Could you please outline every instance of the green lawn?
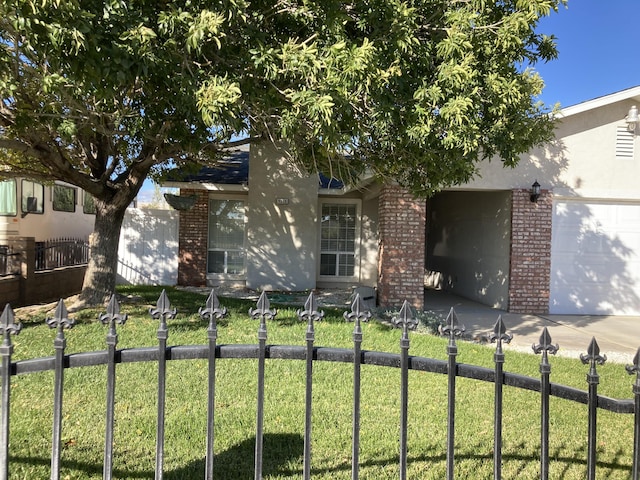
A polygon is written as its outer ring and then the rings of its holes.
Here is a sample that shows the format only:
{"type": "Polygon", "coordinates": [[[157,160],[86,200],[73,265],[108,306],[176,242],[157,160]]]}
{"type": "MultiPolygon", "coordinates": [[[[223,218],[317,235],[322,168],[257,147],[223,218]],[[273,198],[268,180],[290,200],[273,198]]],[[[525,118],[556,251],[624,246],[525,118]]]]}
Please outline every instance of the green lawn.
{"type": "MultiPolygon", "coordinates": [[[[215,463],[216,479],[253,479],[257,360],[221,359],[217,361],[215,463]]],[[[168,362],[166,424],[165,479],[203,478],[206,433],[207,365],[203,359],[168,362]]],[[[305,365],[302,361],[267,359],[265,384],[264,479],[302,478],[305,365]]],[[[114,478],[153,478],[155,455],[157,368],[155,363],[124,364],[117,366],[114,478]]],[[[62,468],[61,479],[102,479],[106,367],[102,366],[65,370],[62,468]]],[[[314,362],[312,478],[349,479],[351,474],[352,364],[314,362]]],[[[20,376],[12,378],[10,470],[11,479],[44,479],[49,477],[53,387],[53,372],[20,376]]],[[[399,405],[400,370],[373,366],[362,366],[361,479],[398,479],[399,405]]],[[[444,376],[410,371],[408,478],[441,479],[445,477],[447,382],[444,376]]],[[[493,478],[493,384],[458,378],[456,421],[456,478],[493,478]]],[[[505,387],[503,479],[539,479],[540,394],[505,387]]],[[[584,479],[586,475],[587,406],[551,398],[550,478],[584,479]]],[[[630,478],[633,444],[633,416],[599,411],[597,478],[630,478]]],[[[120,293],[133,297],[121,307],[130,316],[125,326],[118,326],[118,349],[157,345],[157,322],[147,314],[161,293],[159,287],[122,287],[120,293]]],[[[179,312],[175,320],[169,320],[169,345],[207,344],[206,324],[196,313],[206,300],[202,295],[167,289],[172,304],[179,312]]],[[[230,310],[230,316],[219,323],[218,344],[256,344],[258,322],[247,317],[250,302],[221,298],[221,303],[230,310]]],[[[45,325],[42,317],[20,318],[25,328],[14,340],[14,360],[53,355],[54,332],[45,325]]],[[[96,321],[100,310],[85,310],[72,315],[78,324],[66,333],[67,353],[105,349],[106,327],[96,321]]],[[[268,325],[268,344],[305,345],[306,324],[297,320],[294,308],[284,307],[268,325]]],[[[353,325],[342,320],[342,311],[327,309],[327,319],[316,324],[316,345],[351,348],[353,325]]],[[[633,379],[620,364],[606,364],[597,368],[601,378],[599,393],[616,398],[630,398],[633,379]]],[[[399,353],[400,332],[374,320],[363,325],[363,349],[399,353]]],[[[585,389],[588,367],[576,360],[551,357],[552,381],[585,389]]],[[[419,331],[411,334],[410,354],[446,360],[446,340],[419,331]]],[[[460,341],[458,362],[492,367],[494,348],[460,341]]],[[[505,370],[538,377],[540,356],[507,351],[505,370]]]]}

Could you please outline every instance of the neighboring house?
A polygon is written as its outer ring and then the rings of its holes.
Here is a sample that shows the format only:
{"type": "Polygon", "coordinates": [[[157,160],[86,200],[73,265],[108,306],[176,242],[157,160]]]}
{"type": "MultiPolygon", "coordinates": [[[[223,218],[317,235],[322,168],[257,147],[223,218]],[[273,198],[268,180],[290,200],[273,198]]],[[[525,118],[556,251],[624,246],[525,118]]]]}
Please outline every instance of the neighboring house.
{"type": "Polygon", "coordinates": [[[291,290],[363,285],[377,288],[379,304],[398,307],[404,299],[422,309],[424,285],[444,289],[479,302],[514,312],[543,313],[640,315],[640,187],[640,157],[637,134],[640,128],[629,129],[630,109],[640,102],[640,86],[564,109],[557,125],[555,142],[522,157],[518,167],[506,170],[498,160],[480,163],[478,179],[440,193],[426,201],[414,199],[400,187],[367,181],[352,186],[300,173],[287,164],[284,153],[266,143],[252,145],[250,152],[238,152],[219,168],[202,170],[200,174],[166,186],[179,187],[182,197],[192,197],[194,207],[180,212],[178,284],[215,285],[234,281],[252,289],[291,290]],[[533,201],[530,190],[536,181],[541,185],[540,196],[533,201]]]}
{"type": "Polygon", "coordinates": [[[34,181],[21,178],[13,178],[0,181],[0,244],[4,244],[7,240],[17,237],[34,237],[37,242],[61,237],[87,239],[93,230],[95,218],[95,207],[92,196],[74,186],[61,182],[56,182],[52,185],[47,185],[34,181]]]}
{"type": "Polygon", "coordinates": [[[45,185],[38,182],[22,178],[11,178],[0,181],[0,306],[10,303],[13,307],[56,300],[79,292],[82,286],[88,253],[86,242],[93,229],[95,218],[95,206],[92,197],[76,187],[60,182],[45,185]]]}

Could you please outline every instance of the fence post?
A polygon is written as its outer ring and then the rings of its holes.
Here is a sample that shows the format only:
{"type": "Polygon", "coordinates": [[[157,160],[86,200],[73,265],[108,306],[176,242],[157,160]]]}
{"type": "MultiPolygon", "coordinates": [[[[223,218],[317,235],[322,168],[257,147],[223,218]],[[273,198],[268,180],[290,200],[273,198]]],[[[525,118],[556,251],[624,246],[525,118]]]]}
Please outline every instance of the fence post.
{"type": "Polygon", "coordinates": [[[165,290],[163,289],[159,298],[155,309],[150,309],[150,314],[152,318],[160,320],[157,336],[159,342],[158,351],[158,400],[156,451],[156,457],[155,480],[162,480],[163,476],[164,450],[165,405],[166,395],[166,350],[168,334],[166,319],[174,319],[177,313],[176,309],[171,310],[171,306],[165,290]]]}
{"type": "Polygon", "coordinates": [[[19,305],[26,305],[31,303],[32,295],[30,284],[35,271],[35,237],[18,237],[10,241],[11,248],[18,256],[20,264],[20,276],[19,299],[19,305]]]}
{"type": "Polygon", "coordinates": [[[346,321],[354,321],[354,330],[352,335],[354,346],[354,351],[353,364],[354,368],[353,391],[352,436],[352,480],[358,480],[359,476],[359,458],[360,436],[361,373],[361,347],[363,336],[361,322],[367,322],[372,317],[371,312],[366,309],[359,294],[357,294],[351,305],[351,311],[343,314],[346,321]]]}
{"type": "Polygon", "coordinates": [[[589,363],[590,367],[586,380],[589,386],[588,391],[588,447],[587,470],[587,480],[595,480],[596,460],[597,410],[598,401],[597,396],[597,387],[599,383],[599,376],[596,370],[596,364],[603,365],[606,360],[606,356],[601,356],[599,347],[595,339],[596,338],[592,338],[586,355],[581,354],[580,358],[583,364],[589,363]]]}
{"type": "Polygon", "coordinates": [[[496,351],[494,355],[495,371],[494,428],[494,480],[501,480],[502,446],[502,422],[503,400],[503,380],[504,382],[503,367],[505,358],[502,346],[503,342],[508,343],[512,340],[513,336],[507,333],[501,314],[495,323],[493,332],[489,338],[492,343],[496,341],[496,351]]]}
{"type": "Polygon", "coordinates": [[[55,366],[53,418],[51,472],[51,480],[59,480],[60,466],[61,436],[64,369],[64,351],[66,347],[66,340],[64,336],[64,328],[71,329],[75,322],[68,318],[68,313],[66,308],[62,299],[58,303],[53,318],[47,318],[45,321],[50,328],[56,328],[56,338],[54,339],[55,357],[55,366]]]}
{"type": "Polygon", "coordinates": [[[400,443],[400,480],[406,480],[407,476],[407,435],[408,413],[408,372],[409,366],[408,351],[410,347],[410,343],[408,331],[417,327],[418,321],[413,315],[409,303],[405,300],[398,316],[391,319],[394,326],[402,328],[402,334],[400,342],[401,354],[400,362],[401,376],[401,388],[400,443]]]}
{"type": "Polygon", "coordinates": [[[219,300],[212,288],[207,300],[205,309],[200,308],[199,313],[200,317],[209,321],[207,331],[209,344],[208,355],[208,408],[206,452],[205,471],[205,480],[213,480],[214,444],[214,420],[215,398],[216,345],[217,337],[217,320],[224,318],[227,314],[226,308],[220,307],[219,300]]]}
{"type": "Polygon", "coordinates": [[[461,335],[465,330],[464,325],[459,324],[454,308],[452,307],[446,320],[446,325],[439,327],[440,334],[449,337],[449,342],[447,347],[448,363],[448,405],[447,428],[447,480],[453,480],[454,476],[455,420],[455,401],[456,393],[455,389],[457,372],[457,365],[456,361],[457,351],[457,346],[454,338],[461,335]]]}
{"type": "Polygon", "coordinates": [[[103,325],[108,325],[108,332],[106,337],[107,351],[108,356],[107,365],[106,404],[105,449],[104,447],[103,480],[111,480],[112,476],[113,454],[114,410],[115,401],[116,359],[116,347],[118,342],[118,338],[116,330],[116,323],[124,325],[127,319],[127,315],[120,314],[120,307],[115,293],[113,294],[108,304],[106,313],[100,315],[99,319],[103,325]]]}
{"type": "Polygon", "coordinates": [[[10,337],[11,334],[18,335],[22,327],[21,323],[15,323],[14,313],[10,305],[7,303],[0,318],[0,333],[3,338],[2,344],[0,346],[0,356],[2,360],[0,367],[0,374],[2,385],[2,393],[0,409],[0,480],[8,480],[8,475],[9,426],[10,412],[10,386],[11,364],[11,356],[13,352],[13,347],[10,337]]]}
{"type": "Polygon", "coordinates": [[[313,356],[315,336],[314,321],[322,320],[325,313],[317,310],[317,303],[313,292],[311,292],[306,302],[303,310],[297,310],[297,315],[300,320],[307,321],[306,340],[307,347],[306,352],[306,379],[305,402],[305,423],[304,446],[303,477],[306,480],[310,480],[311,450],[312,410],[312,390],[313,356]]]}
{"type": "Polygon", "coordinates": [[[278,311],[270,309],[270,303],[264,290],[258,300],[256,309],[249,309],[249,314],[251,318],[260,320],[260,324],[258,330],[258,374],[257,397],[256,430],[254,476],[254,480],[261,480],[262,476],[263,448],[263,431],[264,409],[264,394],[265,366],[267,331],[266,324],[267,319],[272,320],[276,315],[278,311]]]}
{"type": "Polygon", "coordinates": [[[549,414],[550,378],[551,366],[548,361],[548,353],[555,354],[560,347],[556,344],[552,344],[552,340],[547,328],[545,326],[539,340],[539,344],[532,345],[533,352],[537,354],[542,353],[542,357],[540,365],[541,382],[541,459],[540,476],[541,480],[547,480],[549,472],[549,414]]]}
{"type": "Polygon", "coordinates": [[[634,442],[633,457],[632,480],[640,480],[640,475],[639,471],[640,467],[640,349],[639,347],[633,359],[633,365],[628,365],[625,367],[628,373],[631,375],[635,373],[636,377],[632,390],[634,397],[634,442]]]}

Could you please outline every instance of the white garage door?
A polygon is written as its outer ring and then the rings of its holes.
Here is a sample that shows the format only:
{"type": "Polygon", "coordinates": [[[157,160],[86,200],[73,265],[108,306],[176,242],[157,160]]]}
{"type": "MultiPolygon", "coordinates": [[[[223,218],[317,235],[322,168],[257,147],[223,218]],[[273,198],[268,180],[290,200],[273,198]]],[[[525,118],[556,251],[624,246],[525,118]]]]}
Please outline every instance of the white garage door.
{"type": "Polygon", "coordinates": [[[562,200],[554,202],[551,267],[550,314],[640,315],[640,203],[610,203],[562,200]]]}

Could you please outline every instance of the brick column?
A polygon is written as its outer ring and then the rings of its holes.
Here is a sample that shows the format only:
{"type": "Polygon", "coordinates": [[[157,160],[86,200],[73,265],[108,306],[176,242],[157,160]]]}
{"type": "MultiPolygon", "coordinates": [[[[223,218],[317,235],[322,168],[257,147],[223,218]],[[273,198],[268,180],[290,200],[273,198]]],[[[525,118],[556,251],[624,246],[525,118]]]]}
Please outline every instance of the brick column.
{"type": "Polygon", "coordinates": [[[530,190],[521,189],[512,191],[512,207],[509,300],[509,311],[516,313],[546,314],[549,310],[551,247],[552,213],[553,205],[551,192],[543,190],[537,202],[530,202],[530,190]]]}
{"type": "Polygon", "coordinates": [[[204,190],[181,189],[181,195],[196,195],[197,199],[194,206],[189,210],[179,212],[179,246],[178,285],[205,286],[206,282],[208,227],[208,192],[204,190]]]}
{"type": "Polygon", "coordinates": [[[403,188],[396,186],[384,186],[379,199],[379,254],[378,277],[378,299],[381,306],[400,308],[405,299],[418,310],[422,311],[424,307],[425,230],[426,218],[426,200],[416,199],[403,188]]]}

